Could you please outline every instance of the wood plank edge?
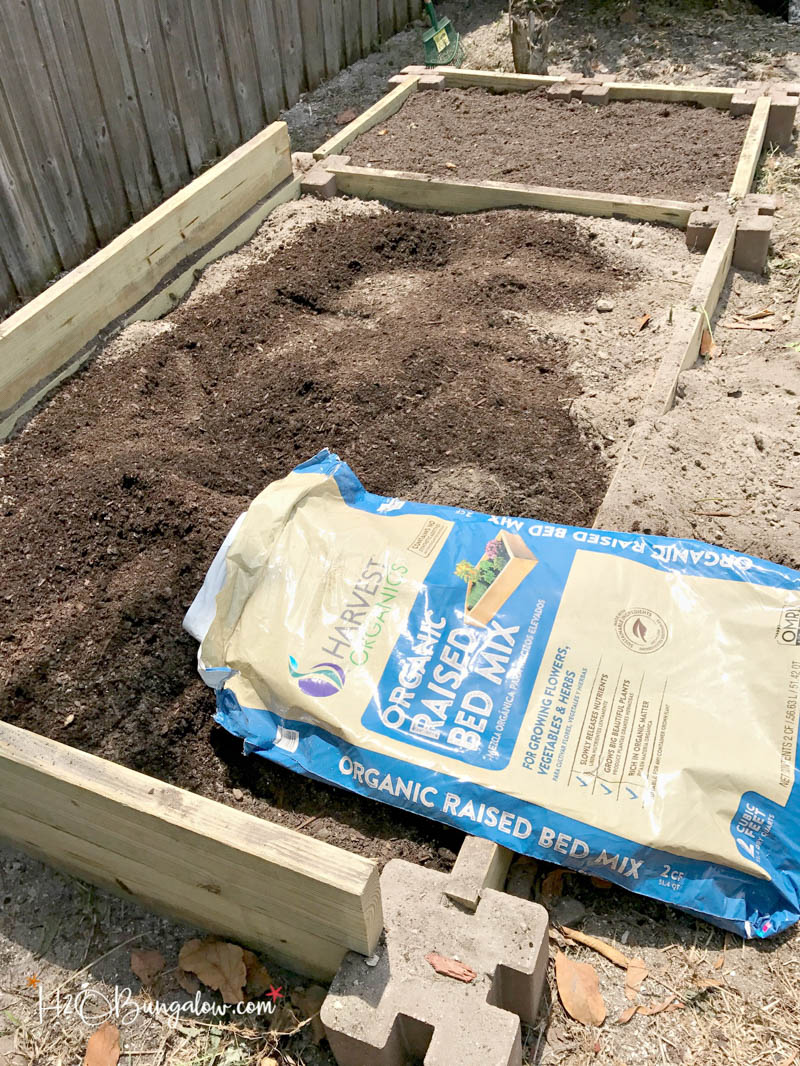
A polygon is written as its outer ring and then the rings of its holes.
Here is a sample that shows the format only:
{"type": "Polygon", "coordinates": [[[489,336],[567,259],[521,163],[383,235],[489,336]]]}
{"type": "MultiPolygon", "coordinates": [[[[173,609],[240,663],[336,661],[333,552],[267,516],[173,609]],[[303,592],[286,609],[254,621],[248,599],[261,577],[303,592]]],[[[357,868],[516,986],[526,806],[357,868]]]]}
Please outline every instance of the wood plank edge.
{"type": "Polygon", "coordinates": [[[248,211],[205,245],[189,255],[165,274],[146,295],[111,321],[60,367],[44,377],[29,389],[7,411],[0,410],[0,441],[6,439],[17,429],[21,429],[51,392],[76,372],[119,331],[134,321],[159,319],[175,308],[194,285],[196,272],[247,242],[276,206],[300,196],[300,179],[293,176],[286,178],[248,211]]]}
{"type": "Polygon", "coordinates": [[[771,97],[762,95],[757,101],[751,118],[728,195],[730,199],[740,199],[750,192],[759,164],[766,137],[766,132],[771,110],[771,97]]]}
{"type": "Polygon", "coordinates": [[[383,119],[389,117],[400,109],[408,96],[417,90],[420,75],[409,75],[406,82],[396,86],[374,104],[313,152],[315,160],[323,160],[331,155],[341,154],[342,149],[359,136],[375,126],[383,119]]]}

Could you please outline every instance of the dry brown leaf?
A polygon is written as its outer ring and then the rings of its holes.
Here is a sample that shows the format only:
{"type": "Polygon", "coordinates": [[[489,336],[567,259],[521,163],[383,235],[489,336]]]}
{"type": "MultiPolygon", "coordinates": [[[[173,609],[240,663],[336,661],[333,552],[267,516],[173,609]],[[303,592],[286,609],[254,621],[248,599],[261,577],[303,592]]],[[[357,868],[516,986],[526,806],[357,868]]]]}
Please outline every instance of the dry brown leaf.
{"type": "Polygon", "coordinates": [[[452,170],[456,170],[457,169],[457,165],[451,162],[445,162],[444,165],[447,168],[452,170]]]}
{"type": "Polygon", "coordinates": [[[89,1037],[84,1060],[84,1066],[117,1066],[121,1054],[119,1029],[110,1022],[106,1022],[89,1037]]]}
{"type": "Polygon", "coordinates": [[[296,1005],[306,1018],[310,1018],[313,1038],[317,1044],[326,1036],[324,1027],[321,1021],[320,1014],[322,1005],[327,995],[326,989],[320,985],[314,984],[305,989],[297,989],[292,992],[292,1002],[296,1005]]]}
{"type": "Polygon", "coordinates": [[[717,347],[714,341],[710,330],[704,329],[701,339],[700,350],[701,356],[713,357],[717,347]]]}
{"type": "Polygon", "coordinates": [[[651,320],[651,314],[645,314],[637,321],[637,332],[640,332],[648,325],[651,320]]]}
{"type": "Polygon", "coordinates": [[[693,985],[703,991],[706,991],[725,987],[724,982],[716,979],[708,978],[694,978],[693,985]]]}
{"type": "Polygon", "coordinates": [[[449,958],[435,952],[431,952],[424,957],[437,973],[465,983],[470,983],[476,978],[477,974],[475,970],[457,960],[449,958]]]}
{"type": "Polygon", "coordinates": [[[627,969],[632,960],[618,949],[598,938],[567,927],[562,925],[561,931],[565,937],[575,942],[591,948],[619,967],[627,969]]]}
{"type": "Polygon", "coordinates": [[[242,947],[230,943],[213,940],[202,941],[195,939],[189,941],[182,947],[179,957],[179,964],[181,968],[197,975],[206,987],[219,991],[225,1003],[237,1003],[242,1001],[247,974],[242,947]]]}
{"type": "Polygon", "coordinates": [[[194,975],[187,972],[182,969],[178,968],[177,973],[177,980],[180,987],[190,995],[193,996],[201,989],[200,983],[194,975]]]}
{"type": "Polygon", "coordinates": [[[564,871],[560,869],[556,869],[549,872],[542,881],[540,889],[540,894],[543,899],[548,900],[553,900],[562,896],[563,890],[564,871]]]}
{"type": "Polygon", "coordinates": [[[346,125],[353,121],[358,117],[356,112],[350,108],[336,115],[335,121],[337,125],[346,125]]]}
{"type": "Polygon", "coordinates": [[[772,316],[776,313],[769,308],[765,308],[755,312],[742,314],[738,316],[741,319],[747,321],[757,320],[772,316]]]}
{"type": "Polygon", "coordinates": [[[617,1024],[623,1025],[628,1023],[638,1011],[638,1007],[634,1005],[629,1007],[624,1010],[617,1020],[617,1024]]]}
{"type": "Polygon", "coordinates": [[[383,136],[387,134],[389,129],[385,128],[384,129],[378,130],[377,133],[378,136],[383,136]]]}
{"type": "Polygon", "coordinates": [[[608,891],[613,887],[611,882],[610,882],[605,879],[594,876],[590,876],[590,881],[594,887],[602,891],[608,891]]]}
{"type": "Polygon", "coordinates": [[[130,967],[135,976],[146,986],[151,986],[156,976],[162,972],[166,964],[164,956],[156,950],[132,950],[130,956],[130,967]]]}
{"type": "Polygon", "coordinates": [[[776,331],[778,326],[762,322],[721,322],[722,328],[740,330],[769,331],[776,331]]]}
{"type": "Polygon", "coordinates": [[[555,968],[556,981],[560,999],[564,1008],[571,1017],[586,1025],[602,1025],[606,1015],[606,1007],[599,989],[598,976],[593,966],[570,958],[559,950],[556,955],[555,968]]]}
{"type": "Polygon", "coordinates": [[[246,971],[245,995],[247,999],[256,999],[261,997],[273,983],[272,977],[255,954],[248,950],[243,950],[243,955],[246,971]]]}
{"type": "Polygon", "coordinates": [[[627,969],[625,984],[625,991],[626,997],[630,1000],[634,1000],[639,992],[643,982],[648,975],[648,971],[643,959],[637,957],[630,960],[627,969]]]}
{"type": "Polygon", "coordinates": [[[644,1006],[640,1005],[637,1009],[638,1013],[649,1016],[655,1015],[666,1011],[670,1011],[678,1009],[683,1009],[684,1004],[678,1001],[674,995],[673,995],[662,1001],[658,1001],[644,1006]]]}
{"type": "Polygon", "coordinates": [[[718,970],[722,968],[725,962],[724,952],[717,959],[714,964],[714,969],[718,970]]]}

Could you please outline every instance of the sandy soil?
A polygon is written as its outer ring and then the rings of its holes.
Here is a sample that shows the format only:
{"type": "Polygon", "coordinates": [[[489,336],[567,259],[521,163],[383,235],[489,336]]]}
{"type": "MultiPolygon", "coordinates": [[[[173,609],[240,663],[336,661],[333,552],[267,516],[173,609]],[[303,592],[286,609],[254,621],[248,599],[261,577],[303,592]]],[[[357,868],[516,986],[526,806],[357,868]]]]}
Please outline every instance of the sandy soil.
{"type": "MultiPolygon", "coordinates": [[[[762,189],[783,192],[787,201],[778,221],[767,279],[739,278],[719,316],[764,305],[774,309],[779,330],[770,338],[714,326],[719,349],[709,363],[686,372],[677,406],[665,421],[669,443],[648,457],[660,488],[653,497],[631,502],[622,524],[649,520],[676,534],[690,532],[772,557],[797,558],[797,398],[797,352],[786,346],[800,340],[800,324],[791,324],[800,276],[800,203],[797,162],[791,153],[764,168],[762,189]]],[[[526,1032],[526,1062],[557,1066],[670,1063],[792,1066],[800,1061],[800,958],[796,933],[765,943],[747,944],[642,899],[567,874],[559,899],[546,898],[555,919],[601,935],[645,959],[652,976],[644,983],[645,999],[658,1000],[678,991],[687,1008],[615,1026],[613,1020],[624,1007],[620,971],[588,949],[568,949],[597,967],[611,1017],[601,1031],[570,1022],[553,995],[539,1025],[526,1032]]],[[[95,988],[132,985],[139,1003],[147,1000],[125,969],[126,946],[107,971],[93,961],[136,935],[174,961],[177,947],[191,931],[160,920],[5,849],[0,854],[0,1065],[78,1063],[91,1026],[38,1022],[38,995],[26,984],[34,966],[50,993],[65,980],[95,988]]],[[[725,3],[593,3],[569,5],[554,27],[553,70],[615,71],[629,78],[729,84],[741,78],[800,78],[800,30],[763,16],[751,5],[731,0],[725,3]]],[[[244,1063],[330,1065],[330,1056],[314,1044],[308,1027],[270,1051],[276,1041],[229,1025],[205,1026],[190,1022],[176,1034],[145,1024],[127,1030],[128,1065],[244,1063]]],[[[298,103],[287,115],[295,150],[311,150],[338,128],[334,117],[348,107],[360,111],[385,92],[385,77],[420,57],[417,33],[409,31],[298,103]]],[[[571,340],[572,371],[585,376],[582,403],[598,402],[583,425],[598,427],[610,459],[617,447],[618,417],[600,422],[614,387],[601,352],[615,360],[614,328],[606,316],[588,315],[571,340]]],[[[501,3],[453,0],[440,6],[467,36],[468,60],[472,65],[510,70],[510,52],[501,3]]],[[[429,491],[454,490],[445,474],[429,491]]],[[[643,359],[635,377],[645,387],[647,365],[643,359]]]]}

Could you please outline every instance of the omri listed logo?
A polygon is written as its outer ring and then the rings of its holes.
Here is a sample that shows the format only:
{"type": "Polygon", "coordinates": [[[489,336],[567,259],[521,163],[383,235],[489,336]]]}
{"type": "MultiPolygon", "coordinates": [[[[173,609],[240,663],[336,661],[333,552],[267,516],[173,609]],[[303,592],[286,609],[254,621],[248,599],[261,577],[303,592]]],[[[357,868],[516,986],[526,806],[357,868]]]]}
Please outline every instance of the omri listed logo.
{"type": "Polygon", "coordinates": [[[320,662],[307,671],[300,670],[297,660],[290,654],[289,659],[289,673],[295,679],[300,690],[305,694],[315,698],[325,698],[336,694],[343,689],[346,679],[345,671],[337,664],[330,662],[320,662]]]}
{"type": "Polygon", "coordinates": [[[777,642],[784,646],[800,646],[800,607],[785,607],[782,611],[776,637],[777,642]]]}
{"type": "Polygon", "coordinates": [[[656,652],[666,645],[669,634],[668,628],[663,618],[655,612],[647,608],[636,608],[620,612],[615,619],[615,628],[618,638],[629,650],[644,654],[656,652]]]}

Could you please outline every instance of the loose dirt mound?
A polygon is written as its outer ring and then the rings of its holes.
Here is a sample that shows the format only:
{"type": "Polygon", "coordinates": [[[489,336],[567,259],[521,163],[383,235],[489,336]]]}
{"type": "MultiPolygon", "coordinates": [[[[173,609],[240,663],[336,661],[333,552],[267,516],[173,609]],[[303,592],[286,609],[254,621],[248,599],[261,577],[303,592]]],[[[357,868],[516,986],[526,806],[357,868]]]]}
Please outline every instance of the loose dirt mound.
{"type": "Polygon", "coordinates": [[[683,104],[663,104],[640,101],[614,102],[598,109],[574,100],[568,104],[548,100],[543,91],[494,95],[479,88],[418,93],[410,97],[398,113],[357,139],[347,150],[353,165],[368,165],[471,180],[493,179],[549,186],[694,201],[700,195],[727,190],[733,177],[749,119],[732,117],[726,112],[683,104]]]}
{"type": "Polygon", "coordinates": [[[57,397],[7,450],[0,572],[4,594],[1,707],[8,720],[212,796],[238,783],[259,798],[254,808],[293,825],[335,809],[330,838],[382,858],[397,853],[422,860],[459,834],[300,779],[260,760],[240,758],[237,744],[211,725],[212,697],[195,676],[195,643],[180,631],[181,619],[228,527],[258,491],[327,444],[340,451],[374,492],[412,496],[430,486],[440,502],[589,524],[605,489],[606,471],[567,413],[578,387],[565,369],[564,345],[557,336],[533,337],[521,313],[572,306],[585,312],[623,276],[575,225],[518,211],[456,218],[385,212],[305,227],[304,237],[237,277],[222,291],[186,304],[134,355],[96,363],[57,397]]]}

